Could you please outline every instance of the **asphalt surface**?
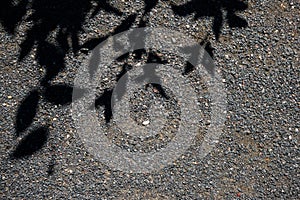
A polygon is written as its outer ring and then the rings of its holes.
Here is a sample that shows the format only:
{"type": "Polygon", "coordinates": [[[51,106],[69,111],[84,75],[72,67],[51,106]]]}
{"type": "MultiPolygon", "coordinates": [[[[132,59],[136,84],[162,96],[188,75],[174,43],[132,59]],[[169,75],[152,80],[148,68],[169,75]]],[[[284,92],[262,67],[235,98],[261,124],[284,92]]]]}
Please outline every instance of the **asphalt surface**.
{"type": "MultiPolygon", "coordinates": [[[[97,9],[97,3],[90,1],[79,3],[67,1],[61,6],[58,0],[51,3],[30,1],[23,13],[22,2],[13,4],[4,4],[8,9],[1,9],[0,54],[1,63],[0,74],[0,161],[0,199],[300,199],[299,113],[300,109],[299,53],[300,5],[297,0],[283,1],[227,1],[199,1],[191,6],[185,1],[132,1],[114,0],[97,9]],[[201,132],[187,151],[171,164],[156,172],[138,174],[113,170],[103,163],[99,162],[85,147],[78,134],[71,115],[72,87],[77,72],[89,52],[107,36],[141,25],[155,27],[162,26],[191,36],[211,51],[216,67],[222,75],[227,95],[227,110],[225,126],[216,146],[205,158],[199,158],[197,150],[201,142],[201,132]]],[[[157,142],[160,149],[175,136],[172,127],[176,127],[177,119],[180,115],[175,99],[169,93],[172,100],[168,101],[171,119],[162,140],[150,140],[143,146],[142,141],[138,149],[142,151],[151,151],[157,142]]],[[[107,88],[112,89],[122,68],[122,63],[146,62],[145,54],[137,61],[136,55],[130,54],[126,61],[118,61],[112,66],[104,69],[105,78],[99,88],[99,96],[107,88]]],[[[148,105],[149,90],[139,90],[132,101],[133,109],[141,111],[131,116],[142,126],[147,123],[147,114],[143,113],[143,105],[148,105]]],[[[124,149],[134,149],[131,143],[126,143],[126,135],[117,132],[111,132],[107,135],[124,149]]],[[[105,110],[109,104],[105,100],[110,94],[108,89],[107,95],[99,100],[99,116],[103,122],[109,119],[109,111],[105,110]]],[[[209,102],[205,97],[201,103],[204,112],[203,124],[208,126],[209,102]]],[[[199,78],[192,74],[188,77],[197,82],[199,78]]],[[[162,55],[158,52],[158,57],[168,60],[168,55],[162,55]]],[[[181,61],[175,59],[175,65],[181,65],[181,61]]],[[[157,88],[149,88],[157,93],[157,88]]],[[[198,91],[199,96],[204,94],[198,91]]]]}

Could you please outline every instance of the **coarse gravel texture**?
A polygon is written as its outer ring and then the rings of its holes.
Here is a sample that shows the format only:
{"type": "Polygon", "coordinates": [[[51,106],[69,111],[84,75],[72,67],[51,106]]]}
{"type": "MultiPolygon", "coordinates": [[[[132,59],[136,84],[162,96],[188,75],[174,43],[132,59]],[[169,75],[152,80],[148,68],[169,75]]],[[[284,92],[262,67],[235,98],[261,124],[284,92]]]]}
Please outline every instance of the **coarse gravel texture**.
{"type": "MultiPolygon", "coordinates": [[[[96,37],[114,34],[115,28],[135,13],[135,18],[124,28],[138,27],[142,20],[147,26],[157,27],[161,26],[190,35],[198,41],[209,41],[213,51],[213,57],[216,67],[221,71],[226,87],[228,104],[225,126],[219,142],[211,152],[203,159],[197,157],[197,150],[201,141],[201,135],[186,152],[170,165],[152,174],[137,174],[112,170],[103,163],[96,160],[85,148],[77,133],[71,116],[70,93],[77,70],[82,64],[90,49],[84,48],[74,53],[74,46],[64,53],[57,51],[58,56],[62,55],[65,68],[47,83],[43,83],[43,78],[47,72],[46,65],[48,57],[54,67],[56,62],[62,65],[60,60],[51,61],[52,52],[46,52],[56,45],[57,29],[52,29],[45,40],[49,47],[34,45],[23,59],[18,59],[23,48],[22,44],[34,24],[28,17],[34,11],[28,6],[26,14],[20,20],[14,33],[9,33],[3,24],[0,29],[0,57],[1,61],[0,76],[0,161],[0,199],[300,199],[299,113],[300,109],[299,75],[300,23],[300,2],[295,0],[283,1],[264,0],[260,1],[244,1],[249,7],[237,14],[247,21],[248,26],[241,28],[231,28],[225,19],[218,41],[212,30],[212,16],[197,17],[193,13],[183,16],[175,13],[171,5],[182,5],[188,2],[179,0],[167,1],[160,1],[143,16],[145,4],[143,0],[110,0],[108,4],[120,10],[123,14],[109,13],[107,9],[101,9],[93,16],[87,15],[82,26],[82,30],[77,34],[80,45],[96,37]],[[42,143],[38,150],[30,153],[30,143],[42,143]],[[30,112],[23,109],[24,105],[29,106],[30,112]],[[44,49],[44,54],[38,53],[44,49]]],[[[101,84],[100,93],[114,85],[120,67],[114,66],[106,69],[107,78],[101,84]]],[[[133,99],[133,104],[138,108],[147,102],[140,101],[149,96],[146,91],[142,99],[133,99]]],[[[132,117],[144,120],[148,119],[144,112],[132,117]]],[[[205,111],[208,101],[204,100],[200,103],[205,111]]],[[[95,7],[97,1],[88,1],[95,7]]],[[[175,101],[171,108],[178,106],[175,101]]],[[[57,15],[49,11],[49,15],[57,15]]],[[[137,91],[137,95],[144,91],[137,91]]],[[[74,42],[68,39],[67,43],[74,42]]],[[[174,112],[175,118],[179,116],[174,112]]]]}

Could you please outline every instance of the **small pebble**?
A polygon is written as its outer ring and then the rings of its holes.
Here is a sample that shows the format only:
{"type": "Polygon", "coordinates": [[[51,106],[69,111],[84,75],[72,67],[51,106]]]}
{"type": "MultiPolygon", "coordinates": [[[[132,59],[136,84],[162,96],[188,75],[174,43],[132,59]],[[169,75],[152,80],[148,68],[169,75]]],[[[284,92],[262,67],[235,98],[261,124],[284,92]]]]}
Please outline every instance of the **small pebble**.
{"type": "Polygon", "coordinates": [[[147,120],[142,123],[144,126],[145,126],[149,124],[150,122],[151,121],[147,120]]]}

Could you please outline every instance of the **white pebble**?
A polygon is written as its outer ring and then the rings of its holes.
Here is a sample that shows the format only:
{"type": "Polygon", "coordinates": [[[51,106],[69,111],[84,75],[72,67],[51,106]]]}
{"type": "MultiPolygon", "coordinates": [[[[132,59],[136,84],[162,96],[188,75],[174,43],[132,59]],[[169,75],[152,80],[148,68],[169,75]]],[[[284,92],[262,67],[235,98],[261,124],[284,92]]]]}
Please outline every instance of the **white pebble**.
{"type": "Polygon", "coordinates": [[[142,124],[146,126],[147,125],[151,122],[148,120],[147,120],[142,123],[142,124]]]}

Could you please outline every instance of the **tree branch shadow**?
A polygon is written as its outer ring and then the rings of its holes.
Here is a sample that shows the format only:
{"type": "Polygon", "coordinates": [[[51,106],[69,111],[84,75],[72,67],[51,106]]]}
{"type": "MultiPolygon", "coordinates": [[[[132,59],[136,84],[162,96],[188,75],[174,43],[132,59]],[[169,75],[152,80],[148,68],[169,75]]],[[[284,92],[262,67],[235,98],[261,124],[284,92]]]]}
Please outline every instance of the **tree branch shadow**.
{"type": "MultiPolygon", "coordinates": [[[[36,59],[40,65],[46,68],[46,74],[40,81],[40,87],[29,92],[29,93],[21,103],[16,114],[16,120],[15,127],[17,136],[26,131],[33,123],[41,97],[52,104],[65,106],[71,104],[73,90],[79,89],[67,84],[55,85],[50,83],[65,67],[65,58],[68,52],[72,52],[76,54],[79,52],[85,53],[93,49],[110,36],[126,31],[135,24],[138,14],[132,14],[127,17],[107,35],[91,39],[83,44],[79,45],[79,36],[83,32],[82,28],[86,18],[92,18],[101,10],[111,13],[117,16],[123,15],[123,13],[112,5],[106,0],[84,0],[75,2],[72,0],[34,0],[30,1],[24,0],[16,1],[4,0],[0,2],[0,22],[4,29],[10,34],[16,34],[17,26],[23,21],[31,21],[33,25],[25,34],[25,40],[20,44],[19,61],[22,61],[36,46],[36,59]],[[55,43],[52,43],[46,40],[55,31],[54,37],[55,43]],[[30,7],[31,12],[27,12],[30,7]]],[[[247,21],[237,15],[237,12],[247,10],[247,4],[239,0],[193,0],[181,5],[170,4],[175,15],[186,16],[195,13],[195,20],[207,17],[213,17],[212,31],[218,41],[224,24],[226,21],[230,27],[247,27],[247,21]]],[[[48,127],[41,126],[34,129],[25,135],[12,154],[12,158],[17,159],[27,157],[40,150],[46,144],[49,134],[48,127]]],[[[112,117],[111,103],[112,89],[106,89],[102,94],[96,98],[95,105],[97,109],[102,106],[104,107],[104,114],[106,122],[109,123],[112,117]]],[[[141,59],[143,55],[147,54],[147,63],[159,63],[164,64],[167,62],[152,52],[146,52],[144,48],[135,51],[135,59],[141,59]]],[[[145,18],[158,3],[158,0],[144,0],[145,5],[140,21],[137,22],[139,27],[143,27],[147,26],[147,21],[145,18]]],[[[133,67],[124,63],[122,70],[116,77],[117,82],[129,70],[133,67]]],[[[211,57],[213,57],[213,49],[210,42],[206,39],[202,44],[211,57]]],[[[168,96],[160,84],[152,84],[166,100],[168,96]]],[[[49,165],[48,174],[51,175],[54,169],[55,161],[51,161],[49,165]]],[[[153,71],[144,71],[144,78],[156,76],[153,71]]],[[[187,62],[184,74],[187,74],[194,69],[187,62]]],[[[125,54],[117,59],[118,61],[125,60],[130,54],[125,54]]],[[[99,57],[95,55],[92,59],[94,63],[99,63],[99,57]]],[[[96,68],[89,68],[91,77],[95,72],[96,68]]],[[[120,97],[125,93],[119,93],[120,97]]]]}
{"type": "Polygon", "coordinates": [[[222,27],[225,22],[227,22],[230,28],[236,27],[240,28],[243,27],[247,27],[247,21],[237,15],[237,12],[246,10],[249,6],[241,0],[193,0],[181,5],[172,5],[172,8],[175,14],[182,16],[186,16],[194,13],[195,20],[206,17],[213,17],[213,21],[212,30],[217,40],[219,39],[221,32],[222,27]],[[225,14],[225,20],[223,15],[223,11],[225,14]]]}

